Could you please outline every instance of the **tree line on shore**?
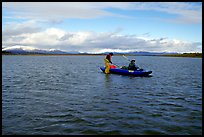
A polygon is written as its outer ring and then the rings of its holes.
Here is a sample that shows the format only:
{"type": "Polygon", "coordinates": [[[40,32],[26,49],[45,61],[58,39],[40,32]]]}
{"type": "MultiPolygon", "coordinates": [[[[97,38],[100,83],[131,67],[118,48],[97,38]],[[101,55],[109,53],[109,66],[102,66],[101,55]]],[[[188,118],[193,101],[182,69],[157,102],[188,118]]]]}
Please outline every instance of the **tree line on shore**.
{"type": "Polygon", "coordinates": [[[183,53],[179,54],[165,54],[160,56],[164,56],[177,57],[193,57],[202,58],[202,53],[183,53]]]}

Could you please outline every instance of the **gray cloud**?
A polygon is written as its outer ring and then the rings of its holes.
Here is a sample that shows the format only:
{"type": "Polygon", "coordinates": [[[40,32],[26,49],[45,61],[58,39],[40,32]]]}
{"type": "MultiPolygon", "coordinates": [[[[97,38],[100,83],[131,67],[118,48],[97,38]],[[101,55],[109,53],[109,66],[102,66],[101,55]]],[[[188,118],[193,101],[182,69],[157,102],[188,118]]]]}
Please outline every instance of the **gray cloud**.
{"type": "Polygon", "coordinates": [[[14,23],[6,24],[3,30],[3,34],[5,34],[2,36],[9,36],[18,35],[30,33],[34,33],[38,32],[42,30],[41,27],[38,26],[37,23],[36,23],[33,21],[26,21],[28,22],[18,23],[14,23]]]}
{"type": "Polygon", "coordinates": [[[79,18],[83,19],[96,18],[106,16],[111,16],[115,14],[113,14],[104,10],[101,10],[101,8],[93,6],[98,4],[84,2],[86,3],[74,2],[26,2],[4,2],[3,4],[5,9],[6,8],[12,9],[9,15],[18,18],[27,19],[38,20],[42,20],[46,21],[47,20],[53,22],[60,22],[65,19],[68,18],[79,18]]]}

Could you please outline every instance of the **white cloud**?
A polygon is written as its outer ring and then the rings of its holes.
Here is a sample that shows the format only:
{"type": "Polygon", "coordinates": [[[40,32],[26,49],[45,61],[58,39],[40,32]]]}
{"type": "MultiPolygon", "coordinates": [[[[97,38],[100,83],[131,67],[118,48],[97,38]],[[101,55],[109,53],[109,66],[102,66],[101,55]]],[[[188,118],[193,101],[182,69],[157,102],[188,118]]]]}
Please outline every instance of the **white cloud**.
{"type": "Polygon", "coordinates": [[[21,43],[27,45],[25,44],[34,45],[40,45],[38,46],[42,45],[47,46],[45,45],[53,46],[57,46],[59,44],[59,40],[58,39],[65,35],[65,32],[61,30],[53,28],[50,28],[44,31],[30,34],[26,34],[23,36],[27,37],[21,41],[21,43]]]}
{"type": "Polygon", "coordinates": [[[2,45],[5,47],[16,45],[32,46],[33,47],[43,49],[57,49],[65,51],[70,51],[91,52],[98,53],[106,51],[108,52],[113,51],[121,51],[125,52],[134,51],[138,51],[161,52],[202,52],[202,43],[196,43],[178,40],[174,39],[160,38],[156,38],[152,39],[148,37],[139,37],[135,35],[122,35],[119,30],[111,32],[94,32],[90,31],[72,32],[66,31],[56,28],[49,28],[45,30],[39,28],[38,31],[32,31],[32,28],[36,26],[27,26],[27,29],[31,31],[23,31],[26,27],[17,27],[27,23],[23,23],[21,24],[17,24],[10,28],[2,32],[3,35],[2,40],[2,45]],[[20,33],[12,33],[15,31],[20,33]]]}

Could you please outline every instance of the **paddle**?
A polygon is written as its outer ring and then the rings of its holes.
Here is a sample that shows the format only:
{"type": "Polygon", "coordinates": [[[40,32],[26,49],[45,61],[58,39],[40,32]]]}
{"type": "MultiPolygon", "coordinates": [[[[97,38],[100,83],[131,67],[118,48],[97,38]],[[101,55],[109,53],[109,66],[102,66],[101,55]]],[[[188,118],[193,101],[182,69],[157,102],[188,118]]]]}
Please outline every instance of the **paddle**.
{"type": "Polygon", "coordinates": [[[129,61],[132,61],[130,60],[129,60],[124,54],[123,57],[129,61]]]}

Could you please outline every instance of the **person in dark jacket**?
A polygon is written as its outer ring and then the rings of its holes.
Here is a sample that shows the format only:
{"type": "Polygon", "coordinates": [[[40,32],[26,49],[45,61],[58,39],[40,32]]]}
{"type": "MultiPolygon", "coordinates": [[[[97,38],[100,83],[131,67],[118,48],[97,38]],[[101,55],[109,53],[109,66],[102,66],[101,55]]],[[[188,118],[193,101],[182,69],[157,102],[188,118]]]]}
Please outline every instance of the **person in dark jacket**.
{"type": "Polygon", "coordinates": [[[112,64],[111,58],[113,55],[113,53],[109,53],[108,56],[107,54],[105,60],[104,58],[106,68],[105,71],[106,74],[110,73],[110,62],[112,64]]]}
{"type": "Polygon", "coordinates": [[[132,60],[131,60],[130,64],[129,62],[128,70],[136,70],[140,68],[136,66],[135,63],[135,59],[134,59],[132,60]]]}

